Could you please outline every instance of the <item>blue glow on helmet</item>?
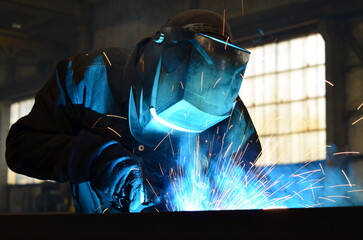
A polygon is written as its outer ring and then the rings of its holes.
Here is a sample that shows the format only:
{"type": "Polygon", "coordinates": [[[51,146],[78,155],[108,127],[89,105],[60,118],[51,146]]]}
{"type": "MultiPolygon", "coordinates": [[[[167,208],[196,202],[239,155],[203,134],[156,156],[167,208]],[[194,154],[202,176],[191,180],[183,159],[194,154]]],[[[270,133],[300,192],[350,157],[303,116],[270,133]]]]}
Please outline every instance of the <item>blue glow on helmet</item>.
{"type": "Polygon", "coordinates": [[[160,44],[164,41],[165,37],[164,33],[158,32],[157,33],[154,39],[154,42],[160,44]]]}
{"type": "Polygon", "coordinates": [[[169,128],[184,132],[199,133],[200,131],[193,130],[184,128],[176,125],[163,119],[164,118],[159,117],[157,113],[156,112],[155,108],[151,107],[150,110],[151,115],[156,121],[165,126],[169,128]]]}
{"type": "Polygon", "coordinates": [[[220,39],[207,35],[200,33],[195,33],[197,34],[208,38],[218,42],[226,45],[237,49],[245,52],[250,54],[251,52],[243,48],[237,46],[228,42],[229,41],[223,41],[220,39]]]}

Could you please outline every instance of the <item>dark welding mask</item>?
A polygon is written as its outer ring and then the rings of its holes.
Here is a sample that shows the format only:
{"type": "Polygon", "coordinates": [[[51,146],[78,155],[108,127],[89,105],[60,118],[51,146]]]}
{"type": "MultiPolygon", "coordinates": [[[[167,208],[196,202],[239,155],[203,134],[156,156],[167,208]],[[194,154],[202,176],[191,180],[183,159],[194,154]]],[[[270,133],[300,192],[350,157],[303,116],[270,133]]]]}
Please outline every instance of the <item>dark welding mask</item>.
{"type": "MultiPolygon", "coordinates": [[[[133,132],[138,131],[151,133],[155,128],[164,128],[164,132],[172,130],[187,132],[200,133],[230,116],[238,94],[249,57],[250,52],[232,44],[228,40],[218,36],[218,34],[199,33],[188,28],[169,26],[164,26],[148,41],[137,60],[139,68],[138,81],[134,83],[134,88],[131,94],[131,104],[130,110],[134,112],[131,116],[130,127],[133,132]]],[[[206,23],[198,27],[211,28],[206,23]]]]}
{"type": "Polygon", "coordinates": [[[207,129],[228,117],[230,113],[240,88],[243,76],[249,57],[249,52],[245,50],[214,37],[199,33],[196,33],[183,28],[169,27],[165,27],[158,32],[154,40],[155,44],[162,44],[161,54],[158,60],[150,100],[150,110],[152,117],[164,125],[177,130],[188,132],[201,132],[207,129]]]}

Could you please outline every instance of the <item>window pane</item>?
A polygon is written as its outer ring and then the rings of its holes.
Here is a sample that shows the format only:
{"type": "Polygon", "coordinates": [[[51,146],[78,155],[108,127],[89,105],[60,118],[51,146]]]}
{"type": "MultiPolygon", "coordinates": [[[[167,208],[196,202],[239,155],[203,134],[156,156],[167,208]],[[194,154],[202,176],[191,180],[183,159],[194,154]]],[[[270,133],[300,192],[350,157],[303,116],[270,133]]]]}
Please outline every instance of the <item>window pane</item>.
{"type": "Polygon", "coordinates": [[[315,35],[311,35],[307,37],[305,41],[306,45],[305,51],[306,57],[306,65],[311,66],[313,66],[317,64],[318,63],[317,54],[317,48],[318,48],[316,36],[315,35]]]}
{"type": "Polygon", "coordinates": [[[318,111],[319,106],[318,104],[318,100],[312,99],[313,100],[309,100],[306,102],[307,112],[307,128],[310,130],[315,130],[319,129],[319,121],[320,123],[318,111]]]}
{"type": "Polygon", "coordinates": [[[277,134],[284,135],[282,134],[287,134],[290,130],[291,129],[290,110],[290,104],[280,104],[278,107],[278,129],[277,134]]]}
{"type": "Polygon", "coordinates": [[[317,86],[317,96],[325,96],[326,87],[325,76],[325,66],[320,66],[316,68],[317,74],[316,78],[317,86]]]}
{"type": "Polygon", "coordinates": [[[253,70],[255,75],[259,75],[263,73],[263,65],[264,61],[263,50],[262,48],[258,48],[252,53],[251,54],[251,61],[255,62],[254,63],[253,66],[254,69],[253,70]]]}
{"type": "Polygon", "coordinates": [[[268,44],[264,46],[264,74],[274,72],[276,71],[276,44],[268,44]]]}
{"type": "Polygon", "coordinates": [[[281,71],[288,70],[289,66],[289,47],[288,42],[282,42],[277,45],[277,67],[278,71],[281,71]]]}
{"type": "Polygon", "coordinates": [[[291,92],[291,96],[290,100],[294,100],[303,99],[305,96],[304,84],[303,75],[303,71],[301,70],[295,70],[297,71],[292,71],[290,76],[291,92]]]}
{"type": "Polygon", "coordinates": [[[290,41],[290,69],[295,69],[304,67],[303,66],[303,49],[304,51],[303,44],[303,40],[302,38],[298,38],[290,41]]]}
{"type": "MultiPolygon", "coordinates": [[[[325,129],[326,127],[326,103],[325,98],[320,98],[316,101],[318,101],[317,112],[318,110],[318,129],[325,129]]],[[[325,137],[324,140],[325,142],[325,137]]]]}
{"type": "Polygon", "coordinates": [[[315,37],[316,37],[317,51],[317,64],[325,64],[325,43],[321,35],[320,34],[316,34],[315,37]]]}
{"type": "Polygon", "coordinates": [[[265,135],[271,135],[276,134],[277,130],[277,123],[278,119],[277,105],[268,105],[264,107],[263,110],[265,113],[264,118],[265,116],[264,122],[266,122],[264,132],[265,135]]]}
{"type": "Polygon", "coordinates": [[[258,77],[254,79],[255,85],[255,90],[254,94],[255,94],[254,100],[255,98],[255,103],[256,105],[260,105],[264,103],[264,98],[265,90],[266,90],[264,85],[264,81],[263,77],[258,77]]]}
{"type": "Polygon", "coordinates": [[[266,90],[264,93],[264,98],[265,98],[264,102],[267,103],[275,103],[278,101],[277,96],[277,88],[276,90],[277,83],[276,78],[276,74],[268,74],[270,75],[265,75],[264,80],[264,82],[266,90]]]}
{"type": "Polygon", "coordinates": [[[240,94],[250,112],[263,145],[263,154],[259,162],[264,164],[291,163],[301,162],[309,160],[320,160],[325,158],[326,125],[325,94],[325,45],[322,37],[318,34],[311,35],[282,42],[269,44],[251,49],[251,60],[247,69],[251,67],[248,77],[249,83],[243,85],[240,94]]]}
{"type": "Polygon", "coordinates": [[[242,99],[246,106],[251,106],[255,105],[254,88],[255,83],[254,79],[244,79],[241,87],[239,93],[240,98],[242,99]]]}
{"type": "MultiPolygon", "coordinates": [[[[31,99],[24,100],[22,101],[16,102],[10,105],[10,125],[14,124],[17,120],[26,115],[30,112],[31,109],[34,104],[34,100],[33,98],[31,99]]],[[[38,183],[43,182],[43,181],[33,178],[28,177],[24,175],[14,173],[14,172],[9,169],[8,170],[8,184],[27,184],[38,183]]]]}
{"type": "Polygon", "coordinates": [[[316,68],[308,68],[306,69],[305,70],[305,77],[304,81],[306,82],[305,88],[307,93],[307,97],[310,98],[314,97],[318,95],[317,90],[317,83],[318,85],[317,78],[317,72],[316,68]]]}
{"type": "Polygon", "coordinates": [[[298,102],[294,102],[290,104],[291,108],[291,125],[290,132],[302,132],[307,130],[306,121],[305,116],[306,118],[306,109],[304,106],[304,102],[300,101],[298,102]]]}
{"type": "Polygon", "coordinates": [[[277,75],[278,86],[277,84],[278,90],[278,98],[279,102],[285,102],[290,100],[290,91],[288,91],[290,88],[290,74],[288,73],[281,73],[277,75]]]}

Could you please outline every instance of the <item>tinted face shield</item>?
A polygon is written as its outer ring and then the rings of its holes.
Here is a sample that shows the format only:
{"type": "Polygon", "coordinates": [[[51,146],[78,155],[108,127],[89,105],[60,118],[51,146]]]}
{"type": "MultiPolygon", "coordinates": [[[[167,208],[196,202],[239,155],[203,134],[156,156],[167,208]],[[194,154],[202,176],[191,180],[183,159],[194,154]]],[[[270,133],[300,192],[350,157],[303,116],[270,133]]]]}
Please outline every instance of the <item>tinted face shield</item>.
{"type": "Polygon", "coordinates": [[[150,111],[152,116],[158,121],[166,126],[177,130],[191,132],[201,132],[228,117],[232,109],[240,88],[245,70],[249,57],[249,52],[246,50],[233,45],[225,41],[181,28],[166,27],[161,30],[159,37],[154,40],[156,44],[162,45],[161,55],[158,61],[156,69],[153,87],[150,98],[150,111]]]}

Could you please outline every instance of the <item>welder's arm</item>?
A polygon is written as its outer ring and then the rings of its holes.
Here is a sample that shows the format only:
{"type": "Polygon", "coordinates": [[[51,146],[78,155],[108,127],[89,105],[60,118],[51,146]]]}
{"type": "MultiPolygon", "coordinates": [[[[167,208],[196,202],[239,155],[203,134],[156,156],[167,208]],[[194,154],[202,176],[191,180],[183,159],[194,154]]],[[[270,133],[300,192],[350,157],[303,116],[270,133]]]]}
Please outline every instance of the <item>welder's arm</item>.
{"type": "Polygon", "coordinates": [[[89,181],[98,193],[108,196],[116,194],[121,198],[129,195],[128,203],[132,202],[133,198],[140,199],[138,195],[142,191],[139,161],[119,143],[82,129],[82,117],[83,109],[81,104],[77,105],[71,101],[64,83],[69,67],[68,60],[58,63],[56,73],[51,77],[43,88],[37,93],[34,106],[30,113],[12,126],[7,138],[6,158],[8,165],[13,171],[36,178],[55,180],[60,182],[69,180],[74,183],[89,181]]]}
{"type": "Polygon", "coordinates": [[[227,133],[225,139],[224,151],[228,151],[230,153],[238,154],[243,158],[238,160],[241,161],[255,163],[261,155],[262,150],[258,135],[251,118],[246,107],[240,98],[238,96],[237,100],[236,105],[232,113],[231,119],[228,120],[227,133]]]}
{"type": "Polygon", "coordinates": [[[13,124],[9,132],[6,143],[6,158],[9,168],[18,173],[24,174],[34,178],[55,180],[62,182],[68,180],[68,160],[75,140],[77,136],[76,130],[74,127],[76,114],[70,102],[65,103],[66,94],[61,85],[60,76],[66,74],[67,70],[67,62],[65,61],[57,64],[57,70],[51,77],[43,88],[36,94],[35,103],[30,113],[13,124]]]}

